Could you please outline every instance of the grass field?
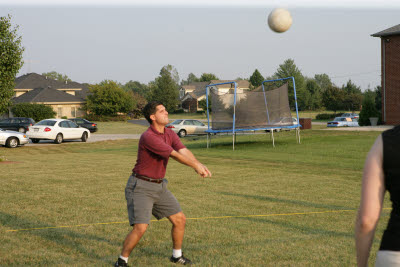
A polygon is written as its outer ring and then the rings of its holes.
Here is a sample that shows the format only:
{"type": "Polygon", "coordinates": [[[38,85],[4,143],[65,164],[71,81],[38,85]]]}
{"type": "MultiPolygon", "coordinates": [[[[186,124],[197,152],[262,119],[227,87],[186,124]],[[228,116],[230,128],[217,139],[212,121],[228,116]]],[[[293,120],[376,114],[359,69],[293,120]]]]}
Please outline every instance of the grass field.
{"type": "Polygon", "coordinates": [[[140,134],[144,132],[147,128],[147,127],[130,123],[128,122],[96,122],[98,127],[98,131],[93,134],[140,134]]]}
{"type": "MultiPolygon", "coordinates": [[[[276,133],[276,148],[272,147],[269,135],[238,135],[234,153],[230,136],[213,138],[211,149],[206,149],[205,137],[190,137],[184,139],[184,144],[214,173],[211,179],[198,178],[192,170],[170,159],[166,176],[169,180],[169,187],[178,199],[188,219],[184,247],[184,254],[201,266],[355,266],[355,256],[353,228],[359,198],[363,161],[378,132],[350,132],[307,130],[302,132],[302,144],[296,144],[294,132],[276,133]]],[[[122,242],[130,228],[128,223],[123,189],[136,159],[138,140],[121,140],[94,143],[71,143],[54,146],[34,146],[11,149],[0,147],[0,155],[15,163],[0,163],[0,199],[1,266],[38,266],[49,265],[110,266],[119,254],[122,242]]],[[[132,266],[174,266],[167,261],[171,254],[170,225],[168,221],[152,222],[147,232],[129,259],[132,266]]],[[[376,234],[371,257],[373,261],[390,211],[385,209],[376,234]]],[[[384,208],[390,208],[390,202],[386,199],[384,208]]]]}

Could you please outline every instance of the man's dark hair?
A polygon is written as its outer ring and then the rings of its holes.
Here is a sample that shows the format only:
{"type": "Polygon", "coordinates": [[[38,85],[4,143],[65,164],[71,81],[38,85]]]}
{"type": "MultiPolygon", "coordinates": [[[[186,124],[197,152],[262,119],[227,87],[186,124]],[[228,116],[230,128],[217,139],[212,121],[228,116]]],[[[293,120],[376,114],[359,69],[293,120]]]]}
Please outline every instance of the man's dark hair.
{"type": "Polygon", "coordinates": [[[160,105],[162,105],[164,104],[159,101],[151,101],[144,107],[142,113],[143,111],[144,116],[149,123],[152,124],[152,120],[151,120],[150,116],[156,113],[157,109],[155,108],[160,105]]]}

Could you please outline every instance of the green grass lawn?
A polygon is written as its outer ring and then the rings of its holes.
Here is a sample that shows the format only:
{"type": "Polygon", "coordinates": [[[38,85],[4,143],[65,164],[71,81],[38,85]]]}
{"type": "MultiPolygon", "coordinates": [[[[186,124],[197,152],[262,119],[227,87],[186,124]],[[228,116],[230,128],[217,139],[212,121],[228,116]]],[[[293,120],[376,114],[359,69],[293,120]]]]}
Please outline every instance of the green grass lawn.
{"type": "MultiPolygon", "coordinates": [[[[234,152],[232,148],[232,136],[213,136],[211,149],[206,149],[206,137],[191,137],[183,139],[185,144],[213,173],[213,178],[201,179],[192,170],[171,159],[166,176],[169,180],[169,187],[178,199],[188,219],[183,252],[199,266],[355,266],[355,251],[353,237],[353,227],[359,200],[362,170],[365,157],[379,132],[349,132],[306,130],[302,133],[302,144],[296,144],[294,131],[275,134],[276,148],[272,147],[269,135],[238,135],[234,152]]],[[[130,229],[127,220],[126,204],[124,196],[124,187],[136,160],[138,140],[120,140],[92,143],[72,143],[57,145],[21,147],[16,149],[0,148],[0,155],[15,163],[8,164],[0,163],[0,201],[1,266],[41,266],[48,265],[111,266],[119,254],[123,240],[130,229]]],[[[152,222],[147,232],[129,259],[132,266],[174,266],[167,261],[171,254],[170,225],[168,221],[152,222]]],[[[390,211],[385,209],[376,234],[371,257],[373,261],[390,211]]],[[[390,204],[387,198],[384,207],[389,208],[390,204]]]]}
{"type": "Polygon", "coordinates": [[[98,126],[98,130],[95,134],[140,134],[144,132],[147,128],[147,127],[130,123],[128,122],[96,122],[97,126],[98,126]]]}

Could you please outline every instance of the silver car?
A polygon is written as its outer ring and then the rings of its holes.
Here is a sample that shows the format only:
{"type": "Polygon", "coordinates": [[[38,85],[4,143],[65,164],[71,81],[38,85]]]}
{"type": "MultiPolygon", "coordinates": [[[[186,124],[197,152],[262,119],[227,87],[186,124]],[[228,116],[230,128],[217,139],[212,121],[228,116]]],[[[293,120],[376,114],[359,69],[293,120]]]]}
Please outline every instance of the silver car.
{"type": "Polygon", "coordinates": [[[0,129],[0,145],[4,145],[9,148],[15,148],[19,146],[19,145],[23,145],[29,143],[29,139],[26,135],[26,134],[14,131],[12,131],[0,129]]]}
{"type": "Polygon", "coordinates": [[[165,127],[170,129],[177,133],[179,137],[183,137],[187,135],[193,135],[206,134],[205,130],[208,130],[208,126],[201,122],[201,121],[190,119],[184,119],[180,120],[176,120],[171,123],[167,124],[165,127]]]}

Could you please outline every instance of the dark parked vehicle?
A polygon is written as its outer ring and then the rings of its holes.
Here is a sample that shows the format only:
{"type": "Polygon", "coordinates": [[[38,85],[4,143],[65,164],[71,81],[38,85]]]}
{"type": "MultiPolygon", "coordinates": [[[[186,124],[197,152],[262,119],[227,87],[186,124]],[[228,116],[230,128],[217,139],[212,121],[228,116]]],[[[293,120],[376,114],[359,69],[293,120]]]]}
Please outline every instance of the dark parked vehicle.
{"type": "Polygon", "coordinates": [[[29,127],[35,124],[35,122],[32,118],[16,117],[15,118],[11,118],[0,120],[0,128],[4,129],[5,130],[10,130],[17,131],[22,133],[26,133],[29,129],[29,127]]]}
{"type": "Polygon", "coordinates": [[[79,118],[75,118],[73,119],[69,119],[69,120],[74,122],[78,125],[89,130],[92,133],[98,131],[97,124],[96,124],[85,119],[79,118]]]}

